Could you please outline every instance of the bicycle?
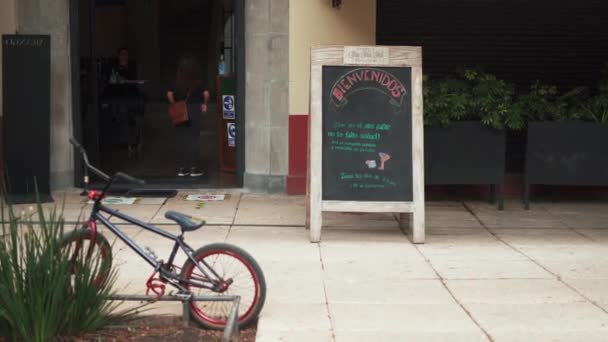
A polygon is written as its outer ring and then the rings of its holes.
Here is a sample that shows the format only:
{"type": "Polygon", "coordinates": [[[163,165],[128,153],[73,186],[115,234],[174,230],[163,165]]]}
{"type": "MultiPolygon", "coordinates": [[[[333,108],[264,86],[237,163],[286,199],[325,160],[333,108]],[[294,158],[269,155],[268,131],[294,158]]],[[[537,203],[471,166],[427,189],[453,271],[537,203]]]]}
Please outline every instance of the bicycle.
{"type": "MultiPolygon", "coordinates": [[[[119,180],[142,185],[146,182],[118,171],[111,177],[90,164],[85,150],[74,138],[70,138],[70,143],[81,153],[86,169],[107,182],[101,190],[86,190],[88,199],[93,201],[93,207],[88,219],[83,227],[65,235],[62,239],[62,249],[74,252],[72,260],[86,250],[86,257],[99,256],[97,272],[93,278],[93,282],[103,282],[109,274],[112,264],[112,248],[108,241],[97,229],[98,223],[106,227],[150,265],[155,269],[146,283],[147,288],[146,293],[153,292],[159,298],[164,295],[166,283],[178,290],[178,296],[188,297],[202,295],[193,291],[204,291],[220,295],[237,295],[241,297],[238,315],[239,327],[246,327],[256,320],[264,305],[266,294],[266,284],[262,270],[254,258],[241,248],[227,243],[213,243],[194,250],[184,240],[184,233],[200,229],[205,225],[205,221],[196,221],[193,217],[173,211],[167,211],[164,217],[177,223],[181,229],[181,234],[175,235],[105,206],[102,201],[113,184],[119,180]],[[153,252],[144,250],[109,220],[113,217],[142,228],[174,242],[172,251],[167,261],[159,260],[153,252]],[[186,261],[181,268],[173,264],[179,249],[187,255],[186,261]],[[221,260],[228,260],[227,264],[218,265],[221,260]],[[229,274],[236,266],[238,273],[229,274]],[[232,293],[234,288],[239,293],[232,293]],[[242,280],[237,276],[245,276],[242,280]]],[[[198,302],[190,301],[189,309],[191,319],[205,328],[216,329],[223,329],[227,322],[231,309],[229,302],[198,302]]],[[[84,183],[88,183],[88,174],[84,183]]]]}

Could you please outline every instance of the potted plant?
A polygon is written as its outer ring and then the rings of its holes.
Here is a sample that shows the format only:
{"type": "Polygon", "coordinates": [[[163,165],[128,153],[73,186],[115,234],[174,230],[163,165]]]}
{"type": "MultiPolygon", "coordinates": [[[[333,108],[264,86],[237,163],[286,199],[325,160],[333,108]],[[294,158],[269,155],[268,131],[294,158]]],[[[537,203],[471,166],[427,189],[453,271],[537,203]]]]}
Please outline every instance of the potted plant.
{"type": "Polygon", "coordinates": [[[504,201],[503,192],[505,165],[506,129],[520,129],[524,122],[519,112],[513,109],[512,102],[514,91],[511,85],[493,75],[470,69],[465,70],[438,80],[425,80],[424,96],[425,142],[425,182],[429,185],[491,185],[498,196],[498,207],[502,210],[504,201]]]}
{"type": "Polygon", "coordinates": [[[526,114],[528,121],[524,191],[524,207],[529,210],[530,194],[530,186],[535,184],[552,185],[601,186],[608,185],[608,68],[606,68],[598,88],[593,91],[583,88],[576,88],[564,94],[560,94],[556,87],[541,84],[537,82],[532,85],[529,93],[517,100],[517,107],[526,114]]]}

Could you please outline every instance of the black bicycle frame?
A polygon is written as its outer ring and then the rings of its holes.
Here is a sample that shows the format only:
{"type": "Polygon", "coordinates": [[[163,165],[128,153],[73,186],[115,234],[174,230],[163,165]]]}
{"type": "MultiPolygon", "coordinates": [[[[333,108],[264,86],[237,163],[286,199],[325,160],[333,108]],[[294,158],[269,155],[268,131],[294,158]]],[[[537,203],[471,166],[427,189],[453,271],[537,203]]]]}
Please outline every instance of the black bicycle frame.
{"type": "Polygon", "coordinates": [[[105,206],[98,199],[95,203],[91,214],[90,221],[94,222],[98,221],[110,230],[156,270],[160,273],[161,277],[167,280],[175,280],[179,283],[168,282],[172,285],[182,291],[189,291],[178,284],[180,283],[187,283],[195,286],[212,290],[216,289],[217,283],[223,279],[203,260],[200,261],[210,272],[217,280],[213,280],[205,270],[192,255],[193,249],[183,241],[183,233],[180,235],[174,235],[163,230],[105,206]],[[152,232],[175,242],[169,259],[166,263],[157,261],[116,226],[109,221],[110,217],[115,217],[152,232]],[[207,282],[211,283],[213,287],[206,284],[183,279],[176,274],[164,268],[165,265],[173,266],[173,262],[178,250],[179,247],[186,254],[188,258],[205,276],[207,282]],[[105,213],[111,216],[107,218],[99,213],[105,213]]]}

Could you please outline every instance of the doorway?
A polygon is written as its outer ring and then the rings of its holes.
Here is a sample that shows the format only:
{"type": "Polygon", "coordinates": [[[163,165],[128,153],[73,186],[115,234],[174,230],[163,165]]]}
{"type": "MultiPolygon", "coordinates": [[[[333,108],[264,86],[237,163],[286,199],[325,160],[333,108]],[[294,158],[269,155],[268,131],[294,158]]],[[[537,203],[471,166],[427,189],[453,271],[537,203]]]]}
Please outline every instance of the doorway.
{"type": "MultiPolygon", "coordinates": [[[[78,101],[74,108],[74,134],[83,142],[93,162],[109,173],[122,171],[144,179],[155,185],[167,185],[185,188],[226,188],[242,186],[244,155],[241,145],[244,120],[243,101],[244,83],[243,19],[244,9],[242,0],[186,0],[174,1],[152,0],[105,0],[83,1],[72,0],[72,61],[79,61],[77,67],[73,67],[74,94],[78,101]],[[169,119],[167,93],[175,82],[177,66],[185,55],[191,55],[199,66],[202,83],[210,95],[206,113],[202,113],[194,158],[204,174],[200,176],[178,176],[179,165],[177,161],[180,150],[176,144],[177,131],[169,119]],[[223,96],[227,95],[226,83],[235,83],[231,95],[236,102],[234,118],[226,120],[222,104],[223,96]],[[238,138],[230,141],[226,138],[228,123],[236,124],[238,138]],[[123,66],[128,70],[127,77],[118,70],[123,66]],[[219,76],[221,62],[223,75],[219,76]],[[231,163],[233,167],[226,167],[225,163],[231,163]]],[[[76,182],[81,184],[82,176],[81,166],[75,160],[76,182]]]]}

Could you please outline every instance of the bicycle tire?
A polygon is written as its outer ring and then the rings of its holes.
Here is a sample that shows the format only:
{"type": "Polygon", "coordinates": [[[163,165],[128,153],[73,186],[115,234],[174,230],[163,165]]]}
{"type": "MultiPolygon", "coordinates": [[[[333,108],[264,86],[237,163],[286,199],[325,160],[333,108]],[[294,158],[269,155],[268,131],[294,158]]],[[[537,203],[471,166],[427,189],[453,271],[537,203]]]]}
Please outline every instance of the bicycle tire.
{"type": "MultiPolygon", "coordinates": [[[[229,288],[219,294],[229,295],[237,295],[241,296],[241,302],[239,306],[239,327],[244,328],[255,322],[264,305],[266,294],[266,283],[262,270],[254,258],[241,248],[230,244],[222,243],[215,243],[203,247],[194,252],[193,256],[195,260],[199,261],[213,255],[225,255],[237,260],[245,266],[254,283],[255,289],[252,296],[252,303],[246,304],[247,298],[244,293],[232,293],[229,288]]],[[[221,329],[225,328],[232,303],[230,302],[218,302],[227,304],[226,317],[214,318],[203,312],[200,302],[193,301],[190,306],[190,313],[191,319],[203,327],[210,329],[221,329]]],[[[184,264],[180,275],[182,279],[189,280],[191,279],[195,265],[189,258],[184,264]]],[[[192,292],[191,286],[184,282],[184,286],[192,292]]],[[[211,290],[206,290],[213,294],[219,293],[211,290]]],[[[217,306],[217,302],[207,302],[217,306]]],[[[238,284],[237,287],[241,286],[243,284],[238,284]]]]}
{"type": "MultiPolygon", "coordinates": [[[[97,269],[98,270],[98,274],[94,276],[93,281],[97,284],[103,284],[107,279],[110,273],[112,265],[112,250],[111,246],[105,237],[101,233],[96,233],[95,238],[94,245],[99,249],[100,253],[94,255],[100,255],[102,259],[97,269]]],[[[61,248],[62,250],[74,242],[78,241],[82,244],[84,240],[93,240],[93,235],[91,230],[87,228],[84,229],[80,229],[64,234],[61,240],[61,248]]],[[[72,269],[72,274],[76,269],[72,269]]],[[[73,257],[75,259],[75,253],[73,257]]],[[[89,255],[93,253],[89,253],[89,255]]]]}

